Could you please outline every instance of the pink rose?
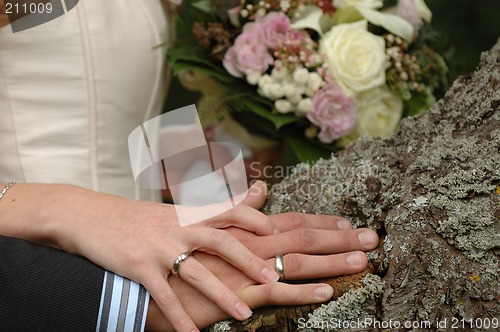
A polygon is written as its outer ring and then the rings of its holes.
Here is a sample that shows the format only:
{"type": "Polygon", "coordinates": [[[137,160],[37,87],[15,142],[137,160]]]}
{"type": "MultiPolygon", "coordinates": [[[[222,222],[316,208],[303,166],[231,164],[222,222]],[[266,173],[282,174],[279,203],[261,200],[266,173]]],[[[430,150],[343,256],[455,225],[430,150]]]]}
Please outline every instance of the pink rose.
{"type": "Polygon", "coordinates": [[[414,30],[414,34],[416,35],[424,23],[420,14],[415,0],[399,0],[397,6],[395,10],[396,14],[407,21],[413,26],[414,30]]]}
{"type": "Polygon", "coordinates": [[[280,45],[283,42],[287,39],[287,35],[290,33],[291,27],[290,19],[282,12],[271,12],[257,22],[261,29],[264,36],[264,42],[266,46],[272,49],[277,49],[280,45]]]}
{"type": "Polygon", "coordinates": [[[341,87],[332,82],[328,84],[315,95],[312,102],[312,109],[307,115],[308,120],[320,128],[320,132],[317,138],[324,143],[331,143],[335,140],[352,132],[356,125],[356,105],[354,99],[345,95],[341,87]]]}
{"type": "Polygon", "coordinates": [[[273,62],[273,58],[262,41],[262,31],[252,23],[247,29],[246,25],[242,33],[236,39],[233,46],[227,51],[223,60],[223,67],[233,76],[239,78],[255,72],[262,74],[266,71],[273,62]]]}

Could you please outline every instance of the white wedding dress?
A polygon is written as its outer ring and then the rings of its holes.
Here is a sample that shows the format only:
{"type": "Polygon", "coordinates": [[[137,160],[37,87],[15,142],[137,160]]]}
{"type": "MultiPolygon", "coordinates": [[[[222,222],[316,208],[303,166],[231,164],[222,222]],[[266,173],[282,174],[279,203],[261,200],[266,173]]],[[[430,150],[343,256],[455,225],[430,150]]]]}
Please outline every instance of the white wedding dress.
{"type": "Polygon", "coordinates": [[[99,191],[137,199],[159,200],[158,192],[139,190],[135,185],[130,164],[127,143],[128,134],[146,120],[160,113],[163,95],[165,47],[157,47],[167,41],[167,22],[160,0],[81,0],[73,10],[50,22],[18,33],[12,33],[10,26],[0,27],[0,182],[53,183],[68,183],[99,191]]]}

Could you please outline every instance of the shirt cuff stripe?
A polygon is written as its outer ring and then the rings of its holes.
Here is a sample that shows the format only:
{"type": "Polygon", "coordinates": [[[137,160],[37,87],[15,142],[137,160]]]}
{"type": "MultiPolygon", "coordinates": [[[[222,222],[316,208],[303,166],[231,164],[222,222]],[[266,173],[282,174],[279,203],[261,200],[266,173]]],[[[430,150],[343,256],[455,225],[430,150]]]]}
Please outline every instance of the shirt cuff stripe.
{"type": "Polygon", "coordinates": [[[126,312],[129,299],[129,297],[130,285],[131,281],[127,279],[124,279],[122,291],[121,296],[121,300],[118,317],[116,332],[125,332],[124,329],[126,316],[126,312]]]}
{"type": "Polygon", "coordinates": [[[143,331],[144,331],[147,313],[149,302],[149,294],[144,287],[141,286],[140,288],[136,314],[134,328],[134,332],[143,331]]]}
{"type": "Polygon", "coordinates": [[[109,315],[110,308],[111,302],[111,297],[113,288],[114,278],[115,274],[105,271],[103,282],[103,284],[99,314],[96,331],[107,331],[109,315]]]}
{"type": "Polygon", "coordinates": [[[106,271],[104,276],[98,320],[96,328],[96,332],[140,332],[144,331],[149,301],[149,294],[143,286],[122,277],[106,271]]]}

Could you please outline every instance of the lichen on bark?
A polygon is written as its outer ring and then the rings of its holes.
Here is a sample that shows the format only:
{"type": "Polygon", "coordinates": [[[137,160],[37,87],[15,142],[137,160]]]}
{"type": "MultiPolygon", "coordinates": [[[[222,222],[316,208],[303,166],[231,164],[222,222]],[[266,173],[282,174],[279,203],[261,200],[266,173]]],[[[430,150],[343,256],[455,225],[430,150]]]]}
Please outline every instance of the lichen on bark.
{"type": "MultiPolygon", "coordinates": [[[[312,166],[299,165],[293,174],[274,187],[265,211],[272,214],[290,211],[309,213],[342,215],[350,219],[356,227],[369,227],[377,230],[383,241],[379,247],[368,254],[376,272],[384,283],[383,292],[378,296],[364,296],[362,302],[355,295],[359,290],[350,290],[346,296],[316,309],[310,317],[310,322],[328,317],[343,317],[338,306],[349,307],[361,317],[369,317],[381,321],[429,321],[432,325],[431,330],[451,330],[450,319],[500,319],[500,268],[499,264],[500,242],[500,40],[493,49],[483,54],[479,68],[472,76],[458,78],[444,98],[438,102],[423,116],[405,119],[400,130],[393,138],[386,140],[366,138],[359,140],[330,160],[321,160],[312,166]],[[447,328],[438,328],[434,323],[448,319],[447,328]]],[[[460,323],[458,330],[470,330],[470,325],[460,323]]],[[[246,330],[233,326],[232,330],[246,330]]]]}

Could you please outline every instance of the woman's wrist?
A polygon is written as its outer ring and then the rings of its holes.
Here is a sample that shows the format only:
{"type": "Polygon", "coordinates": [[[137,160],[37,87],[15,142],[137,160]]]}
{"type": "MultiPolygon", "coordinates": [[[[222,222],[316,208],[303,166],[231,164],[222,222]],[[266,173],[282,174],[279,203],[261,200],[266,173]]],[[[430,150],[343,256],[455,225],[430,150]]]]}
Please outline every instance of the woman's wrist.
{"type": "MultiPolygon", "coordinates": [[[[52,206],[68,191],[70,186],[60,185],[28,184],[17,184],[8,189],[0,203],[0,234],[23,239],[32,242],[57,247],[58,238],[56,230],[59,230],[61,225],[56,225],[58,219],[54,218],[55,210],[52,206]]],[[[71,208],[66,205],[65,209],[71,208]]]]}

